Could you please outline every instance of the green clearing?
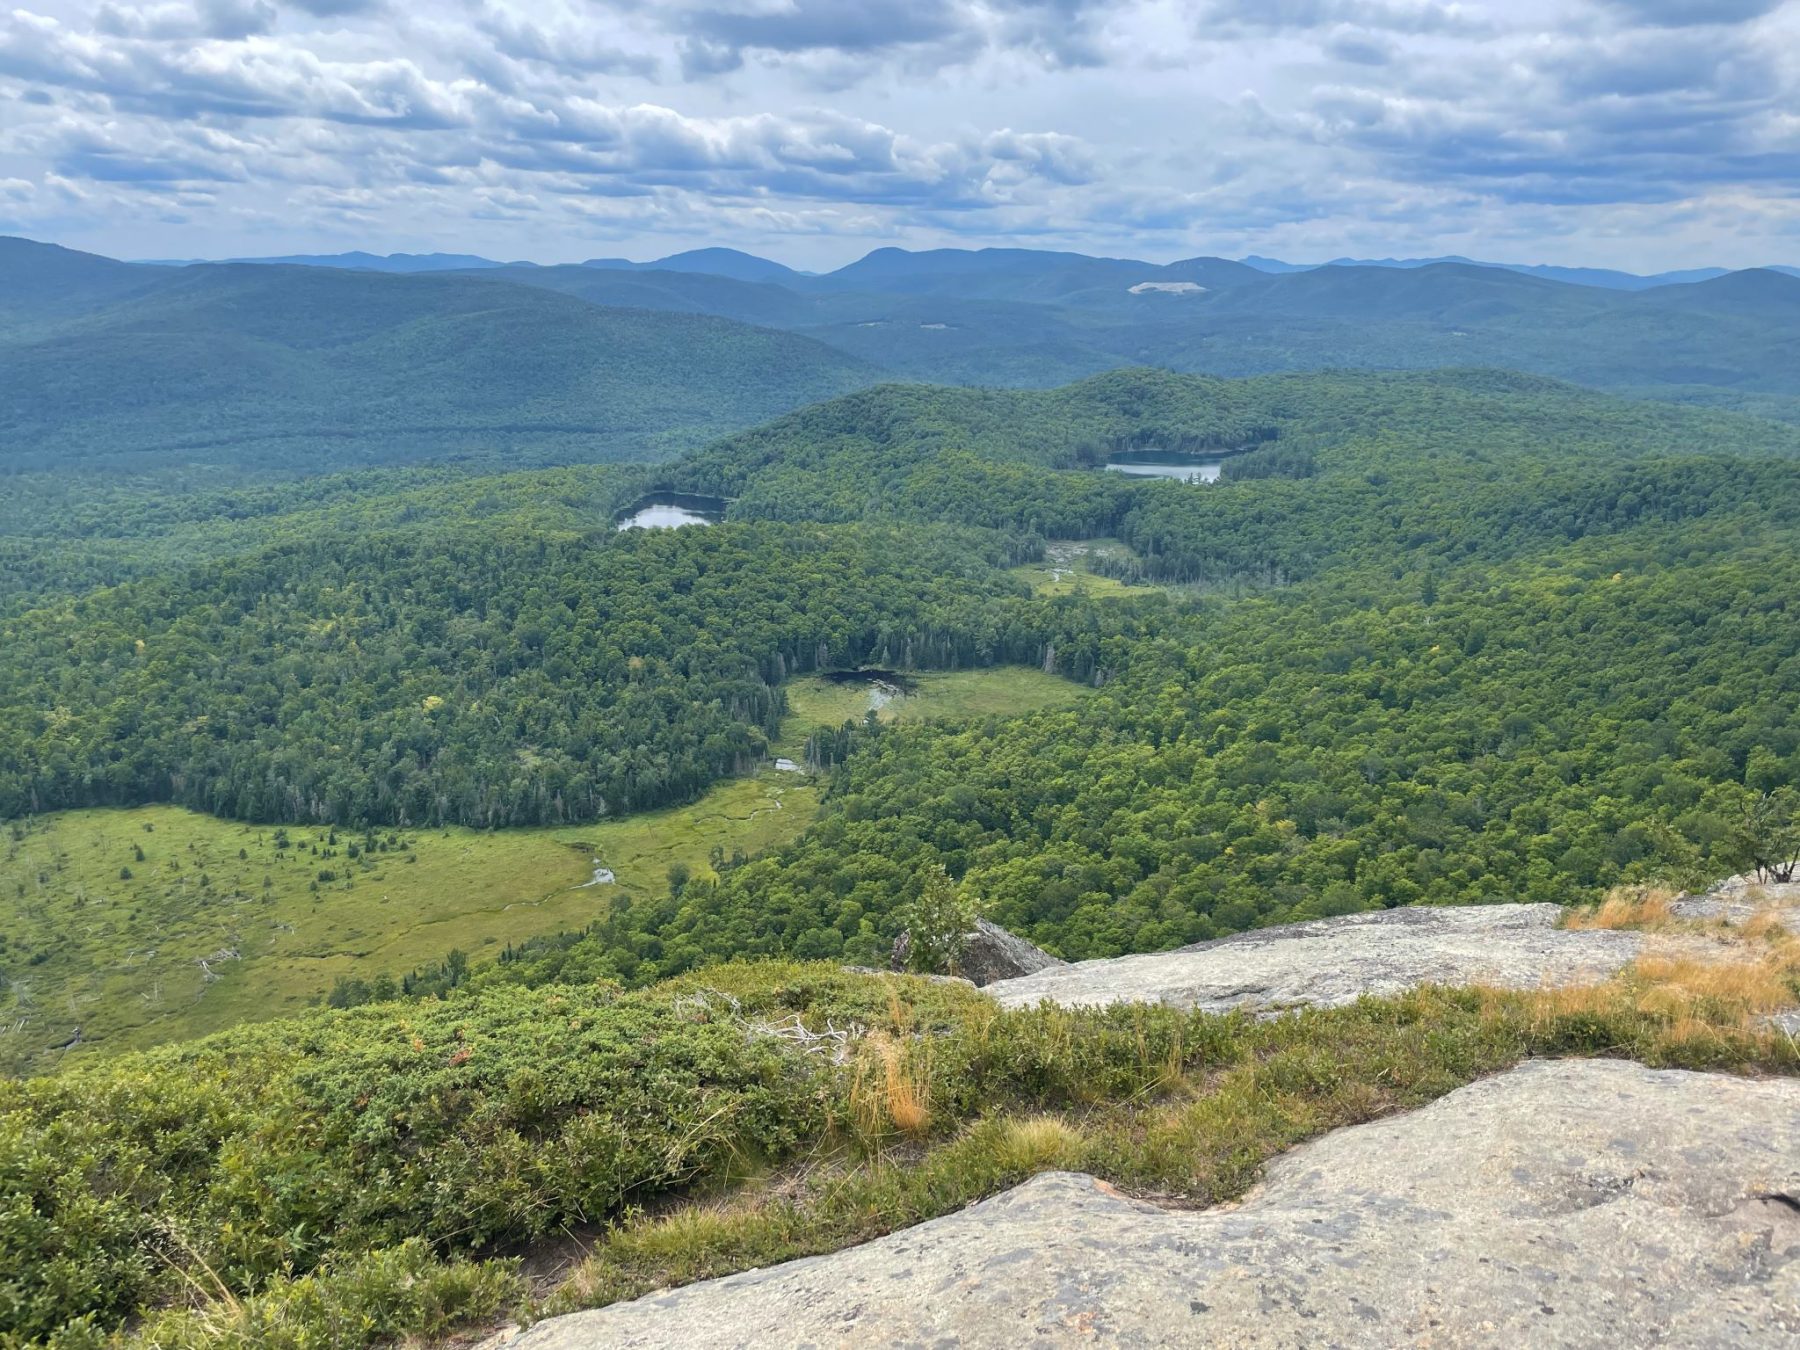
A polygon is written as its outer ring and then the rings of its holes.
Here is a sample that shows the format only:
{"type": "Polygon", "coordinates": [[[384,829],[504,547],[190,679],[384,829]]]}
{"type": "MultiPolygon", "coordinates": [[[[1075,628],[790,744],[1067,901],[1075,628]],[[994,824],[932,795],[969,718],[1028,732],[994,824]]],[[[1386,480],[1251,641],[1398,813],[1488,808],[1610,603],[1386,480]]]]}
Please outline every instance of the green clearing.
{"type": "MultiPolygon", "coordinates": [[[[81,1058],[192,1038],[243,1023],[290,1015],[318,1002],[340,978],[398,977],[459,947],[480,962],[502,944],[586,926],[620,893],[645,900],[664,894],[671,865],[702,869],[713,852],[754,854],[795,839],[816,815],[821,789],[811,776],[770,770],[756,777],[724,781],[692,804],[591,824],[509,831],[358,829],[243,824],[172,806],[76,810],[15,822],[0,839],[0,1072],[48,1071],[79,1028],[81,1058]],[[611,884],[588,885],[598,865],[615,874],[611,884]]],[[[913,675],[914,690],[880,710],[887,719],[978,718],[1067,705],[1083,695],[1083,687],[1026,667],[913,675]]],[[[797,755],[809,731],[862,716],[869,706],[869,689],[808,676],[787,686],[792,707],[776,752],[797,755]]]]}
{"type": "Polygon", "coordinates": [[[1141,593],[1145,588],[1133,588],[1116,579],[1094,573],[1091,564],[1100,559],[1123,561],[1135,559],[1134,551],[1120,540],[1109,538],[1086,540],[1055,540],[1046,544],[1044,561],[1014,568],[1011,573],[1031,586],[1035,594],[1051,596],[1081,594],[1097,598],[1111,598],[1141,593]]]}
{"type": "Polygon", "coordinates": [[[459,946],[477,957],[496,944],[587,924],[615,890],[660,890],[670,863],[704,864],[711,847],[755,852],[798,835],[815,812],[818,792],[807,779],[770,774],[721,784],[696,804],[605,822],[562,829],[377,831],[372,854],[364,834],[343,830],[245,825],[170,806],[64,812],[15,826],[0,861],[0,958],[12,981],[0,994],[0,1071],[45,1070],[79,1026],[85,1054],[110,1052],[195,1037],[238,1024],[291,1014],[319,1000],[340,976],[398,976],[459,946]],[[594,858],[615,873],[615,885],[589,886],[594,858]]]}
{"type": "Polygon", "coordinates": [[[909,689],[898,697],[880,695],[867,684],[836,682],[820,675],[792,679],[786,686],[790,712],[776,750],[797,758],[809,733],[820,727],[835,728],[875,711],[881,720],[891,722],[974,719],[1016,715],[1043,709],[1069,706],[1089,692],[1080,684],[1021,665],[949,672],[910,672],[905,676],[909,689]]]}

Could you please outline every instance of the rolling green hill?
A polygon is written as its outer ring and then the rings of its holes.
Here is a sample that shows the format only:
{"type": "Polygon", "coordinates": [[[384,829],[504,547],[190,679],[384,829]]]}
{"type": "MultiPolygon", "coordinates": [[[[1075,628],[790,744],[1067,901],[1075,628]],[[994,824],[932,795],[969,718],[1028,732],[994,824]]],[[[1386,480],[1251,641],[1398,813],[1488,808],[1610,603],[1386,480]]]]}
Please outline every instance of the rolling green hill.
{"type": "Polygon", "coordinates": [[[590,282],[575,269],[528,269],[509,274],[521,284],[561,288],[603,304],[626,303],[754,320],[801,332],[898,375],[934,382],[1045,387],[1120,366],[1145,365],[1228,376],[1333,368],[1416,369],[1477,366],[1525,370],[1639,397],[1708,404],[1793,419],[1800,416],[1800,281],[1772,269],[1733,273],[1696,283],[1631,291],[1579,285],[1501,268],[1450,262],[1403,268],[1339,266],[1272,275],[1219,259],[1195,258],[1165,266],[1028,250],[883,250],[823,278],[787,277],[757,287],[716,276],[636,272],[590,282]],[[1132,292],[1143,281],[1198,285],[1198,292],[1132,292]]]}
{"type": "Polygon", "coordinates": [[[0,236],[0,336],[56,323],[155,288],[163,279],[159,269],[120,262],[111,259],[22,238],[0,236]]]}
{"type": "Polygon", "coordinates": [[[816,302],[780,285],[697,272],[638,268],[618,269],[584,265],[565,265],[550,267],[493,269],[478,275],[575,296],[595,304],[685,313],[709,314],[746,323],[796,329],[816,320],[816,302]]]}
{"type": "MultiPolygon", "coordinates": [[[[804,409],[686,456],[655,474],[664,487],[731,497],[735,516],[801,519],[919,516],[991,525],[1027,525],[1056,498],[1084,522],[1079,530],[1037,518],[1046,533],[1112,534],[1159,487],[1089,473],[1028,480],[1002,464],[1060,469],[1092,468],[1114,451],[1143,448],[1224,452],[1226,478],[1308,475],[1317,467],[1363,475],[1374,469],[1416,473],[1438,461],[1488,464],[1482,472],[1519,490],[1524,469],[1601,474],[1620,460],[1695,452],[1800,456],[1800,432],[1764,420],[1694,409],[1634,403],[1552,380],[1493,371],[1341,372],[1230,380],[1139,369],[1113,371],[1049,391],[884,385],[804,409]],[[1005,473],[1009,488],[971,478],[1005,473]]],[[[1223,496],[1182,497],[1184,511],[1199,518],[1223,496]]],[[[1309,504],[1334,500],[1315,492],[1309,504]]]]}
{"type": "Polygon", "coordinates": [[[603,307],[546,291],[478,278],[245,265],[131,270],[156,281],[130,297],[50,327],[39,325],[0,344],[0,472],[72,468],[132,471],[205,462],[230,470],[289,474],[475,454],[502,466],[658,457],[805,402],[871,382],[869,368],[810,339],[712,317],[603,307]]]}

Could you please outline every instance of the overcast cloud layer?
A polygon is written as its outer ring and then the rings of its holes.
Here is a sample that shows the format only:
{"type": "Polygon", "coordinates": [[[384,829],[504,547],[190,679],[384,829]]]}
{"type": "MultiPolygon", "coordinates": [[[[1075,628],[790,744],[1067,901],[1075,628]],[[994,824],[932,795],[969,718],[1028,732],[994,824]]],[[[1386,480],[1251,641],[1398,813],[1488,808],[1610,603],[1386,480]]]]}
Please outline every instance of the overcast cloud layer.
{"type": "Polygon", "coordinates": [[[1019,244],[1165,259],[1211,252],[1318,260],[1344,254],[1450,254],[1638,268],[1800,262],[1800,0],[799,0],[439,0],[31,0],[0,15],[0,229],[124,256],[217,256],[347,249],[464,251],[556,261],[727,243],[812,268],[834,266],[876,246],[1019,244]]]}

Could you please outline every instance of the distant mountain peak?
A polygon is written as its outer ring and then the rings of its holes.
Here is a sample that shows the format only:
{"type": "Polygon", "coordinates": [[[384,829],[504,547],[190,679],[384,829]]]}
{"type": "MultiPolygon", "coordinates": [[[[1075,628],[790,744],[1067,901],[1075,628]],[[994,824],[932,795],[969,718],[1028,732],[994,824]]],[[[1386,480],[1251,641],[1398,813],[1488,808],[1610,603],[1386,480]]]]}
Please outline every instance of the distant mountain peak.
{"type": "Polygon", "coordinates": [[[410,274],[426,272],[537,266],[528,262],[504,263],[476,255],[443,253],[391,253],[383,255],[357,250],[332,254],[303,254],[215,259],[169,259],[145,260],[144,265],[167,266],[187,266],[213,262],[248,265],[305,266],[345,270],[410,274]]]}
{"type": "Polygon", "coordinates": [[[721,276],[733,280],[764,283],[789,281],[805,276],[781,263],[729,247],[713,246],[680,252],[647,262],[638,262],[622,258],[599,258],[587,260],[582,266],[596,269],[630,271],[669,271],[721,276]]]}

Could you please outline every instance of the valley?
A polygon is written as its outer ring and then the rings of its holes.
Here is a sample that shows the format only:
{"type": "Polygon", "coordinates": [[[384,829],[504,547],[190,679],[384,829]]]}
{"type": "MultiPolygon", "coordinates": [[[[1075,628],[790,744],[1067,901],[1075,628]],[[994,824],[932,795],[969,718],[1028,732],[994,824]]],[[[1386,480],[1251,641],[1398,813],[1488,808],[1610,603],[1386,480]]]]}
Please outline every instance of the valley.
{"type": "Polygon", "coordinates": [[[1747,360],[1713,384],[1673,383],[1633,356],[1619,316],[1684,313],[1698,341],[1788,342],[1782,282],[1599,294],[1497,268],[1267,274],[1199,258],[1152,277],[1130,261],[878,254],[835,275],[721,277],[612,266],[379,276],[294,265],[157,270],[35,253],[63,283],[13,288],[0,344],[19,359],[0,513],[0,1133],[0,1333],[7,1343],[284,1347],[467,1339],[502,1322],[630,1303],[645,1293],[863,1243],[985,1200],[1026,1206],[1058,1169],[1187,1207],[1234,1203],[1285,1150],[1432,1103],[1530,1060],[1632,1059],[1665,1071],[1795,1076],[1800,970],[1785,910],[1679,899],[1722,881],[1748,896],[1800,854],[1800,429],[1767,413],[1794,395],[1747,360]],[[151,367],[178,397],[113,398],[151,367]],[[1427,369],[1442,347],[1514,367],[1427,369]],[[992,385],[914,383],[928,342],[940,372],[992,385]]]}
{"type": "Polygon", "coordinates": [[[1800,0],[1070,0],[392,5],[355,0],[54,0],[0,16],[0,1350],[1142,1350],[1800,1349],[1800,0]]]}
{"type": "MultiPolygon", "coordinates": [[[[364,829],[239,823],[172,806],[74,810],[13,822],[0,853],[0,960],[10,977],[0,992],[0,1074],[35,1072],[291,1014],[316,1006],[342,982],[396,996],[404,977],[459,950],[470,966],[491,964],[503,946],[584,927],[620,905],[666,897],[672,868],[705,876],[718,860],[755,855],[789,842],[808,828],[818,810],[820,783],[812,773],[768,768],[719,783],[690,804],[580,825],[546,829],[364,829]]],[[[962,720],[1008,716],[1072,703],[1084,692],[1070,682],[1029,670],[1005,668],[907,676],[905,693],[878,709],[883,721],[962,720]]],[[[790,711],[770,749],[800,758],[810,733],[860,719],[871,703],[872,684],[803,676],[787,686],[790,711]]]]}

